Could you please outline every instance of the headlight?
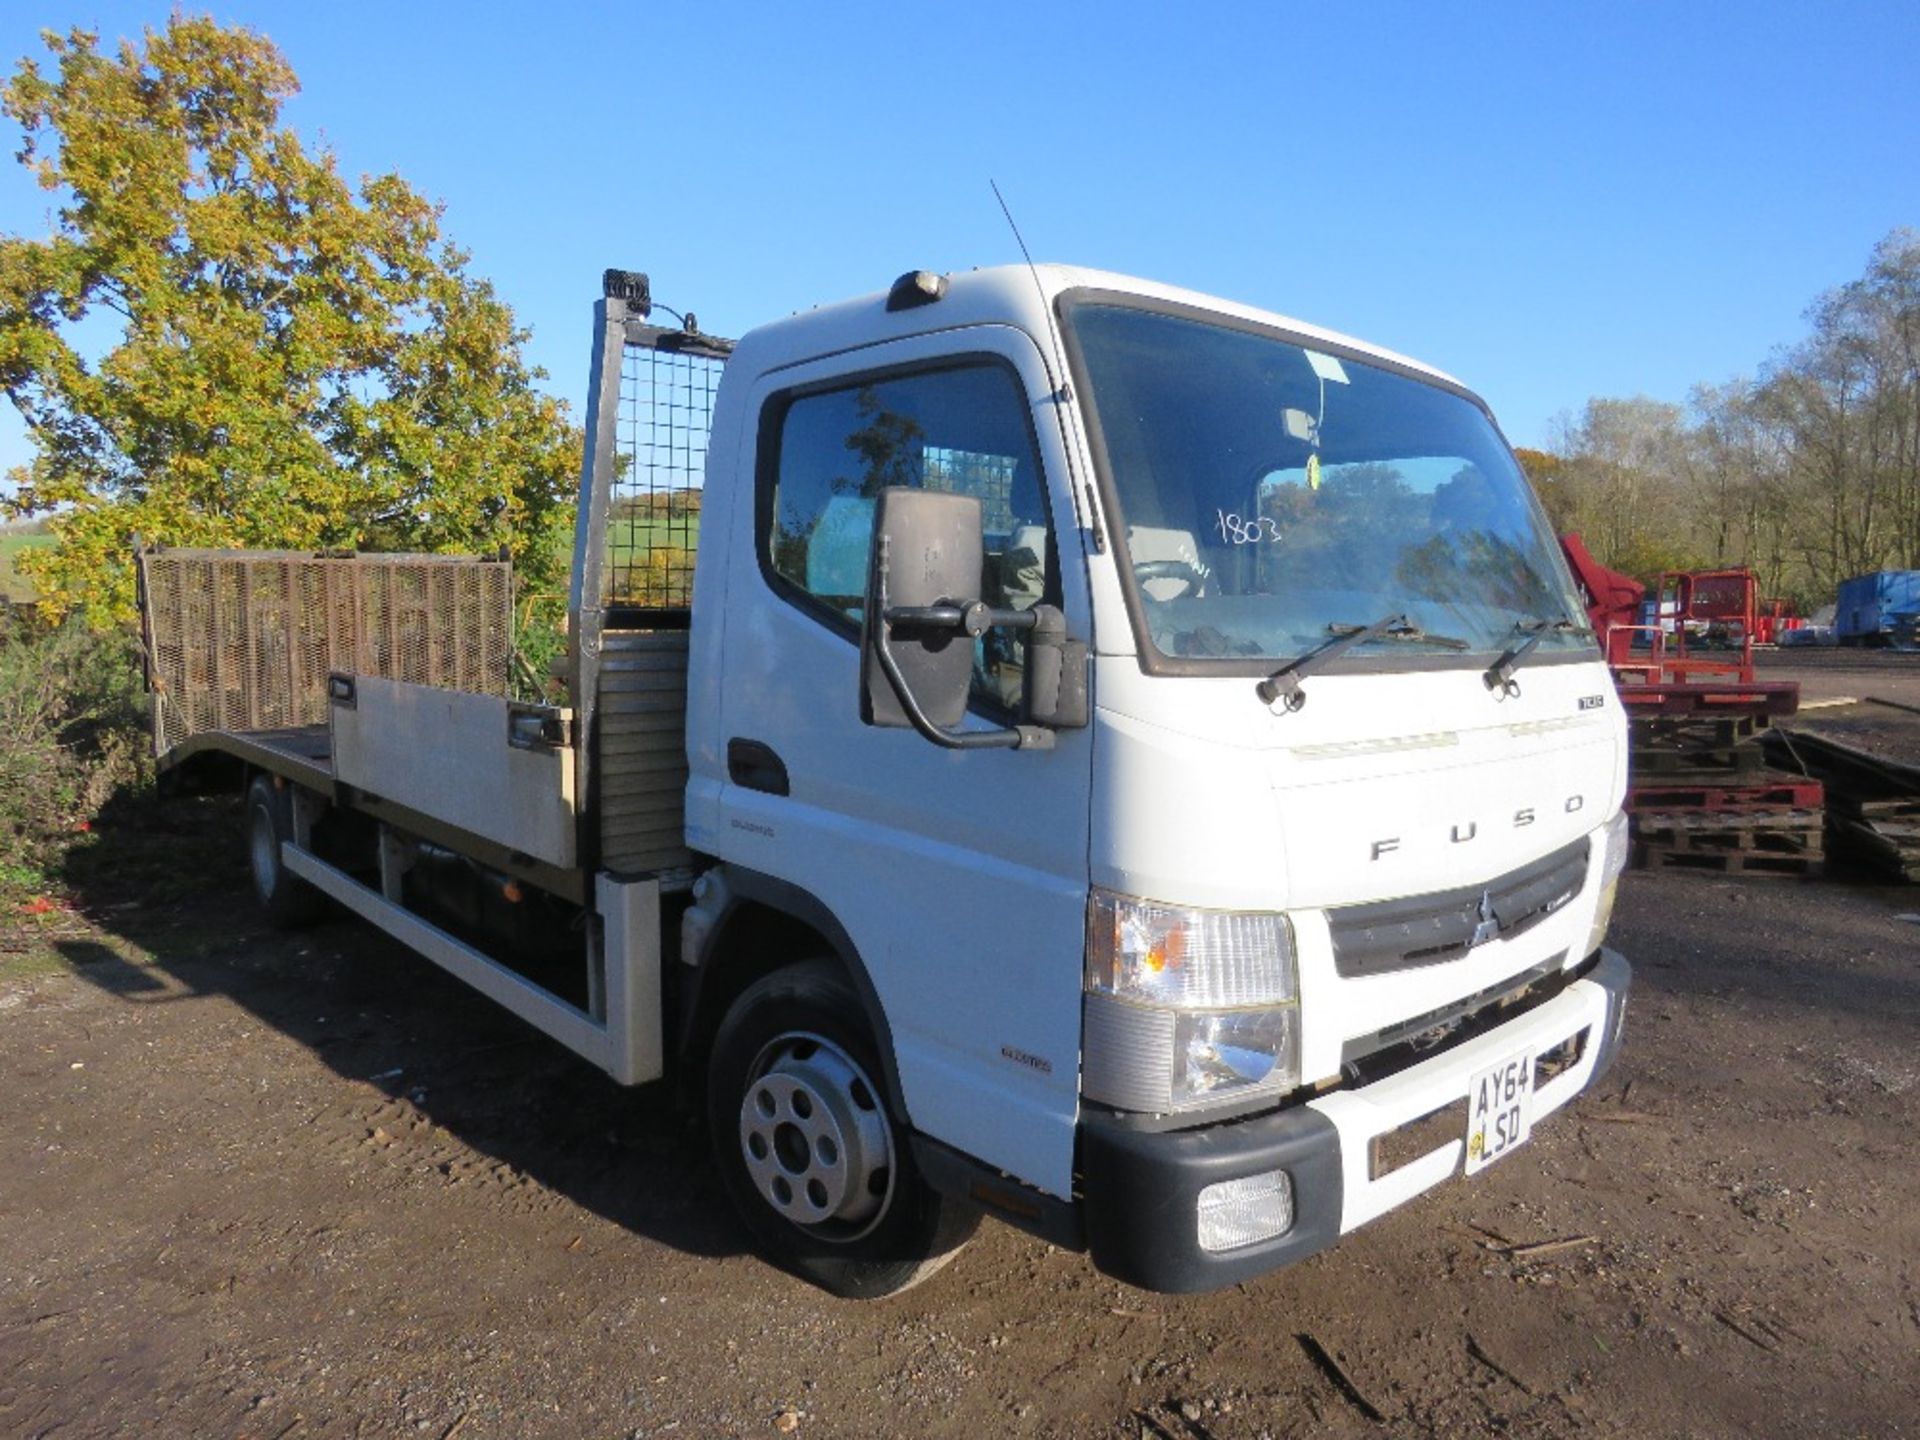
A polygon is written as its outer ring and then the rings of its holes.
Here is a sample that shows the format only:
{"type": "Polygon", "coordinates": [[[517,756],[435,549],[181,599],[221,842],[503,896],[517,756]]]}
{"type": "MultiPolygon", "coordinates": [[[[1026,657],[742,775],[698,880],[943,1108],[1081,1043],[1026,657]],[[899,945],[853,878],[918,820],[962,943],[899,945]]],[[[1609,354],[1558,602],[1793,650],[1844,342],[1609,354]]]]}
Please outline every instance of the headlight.
{"type": "Polygon", "coordinates": [[[1590,956],[1601,947],[1609,927],[1617,893],[1619,879],[1628,864],[1630,852],[1629,816],[1623,811],[1618,813],[1595,833],[1595,843],[1602,848],[1602,857],[1599,895],[1592,929],[1580,959],[1590,956]]]}
{"type": "Polygon", "coordinates": [[[1082,1091],[1088,1098],[1123,1109],[1156,1113],[1187,1110],[1264,1091],[1282,1092],[1298,1085],[1298,990],[1291,927],[1281,914],[1208,911],[1175,907],[1096,890],[1089,908],[1082,1091]]]}

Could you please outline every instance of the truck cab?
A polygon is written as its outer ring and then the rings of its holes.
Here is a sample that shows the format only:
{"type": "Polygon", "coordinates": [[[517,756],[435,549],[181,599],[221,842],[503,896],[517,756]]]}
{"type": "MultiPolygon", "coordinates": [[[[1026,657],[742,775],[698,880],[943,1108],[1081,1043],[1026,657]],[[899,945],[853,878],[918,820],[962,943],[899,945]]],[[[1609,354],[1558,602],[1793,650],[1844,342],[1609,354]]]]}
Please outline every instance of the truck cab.
{"type": "MultiPolygon", "coordinates": [[[[743,896],[778,897],[835,940],[919,1170],[963,1198],[1089,1249],[1102,1269],[1157,1290],[1213,1289],[1302,1256],[1460,1169],[1477,1170],[1601,1073],[1618,1039],[1628,968],[1600,948],[1624,856],[1625,721],[1549,527],[1485,405],[1456,381],[1402,357],[1280,317],[1138,280],[1057,266],[906,276],[890,292],[806,312],[750,333],[729,356],[714,408],[691,620],[686,840],[715,864],[696,885],[687,961],[743,896]],[[934,742],[873,699],[875,529],[910,489],[973,500],[980,570],[939,599],[1008,613],[1057,611],[1080,705],[1035,722],[1027,629],[959,627],[944,648],[968,651],[942,734],[1007,744],[934,742]],[[1508,1103],[1470,1116],[1473,1089],[1499,1083],[1508,1103]]],[[[753,1162],[736,1196],[800,1228],[823,1223],[805,1188],[834,1167],[753,1162]]],[[[728,1086],[715,1134],[752,1097],[728,1086]]],[[[749,1117],[722,1145],[772,1141],[749,1117]]]]}

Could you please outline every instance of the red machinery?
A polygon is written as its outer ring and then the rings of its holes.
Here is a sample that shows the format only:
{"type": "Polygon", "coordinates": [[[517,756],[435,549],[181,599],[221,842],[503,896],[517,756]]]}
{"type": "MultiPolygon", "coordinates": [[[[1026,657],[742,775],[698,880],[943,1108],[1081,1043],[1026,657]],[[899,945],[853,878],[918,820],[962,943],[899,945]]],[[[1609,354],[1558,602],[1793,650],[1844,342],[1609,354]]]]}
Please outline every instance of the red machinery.
{"type": "Polygon", "coordinates": [[[1630,721],[1630,776],[1627,797],[1639,864],[1650,868],[1706,870],[1711,873],[1797,876],[1818,873],[1824,858],[1824,788],[1819,780],[1770,769],[1760,740],[1774,719],[1798,710],[1799,685],[1790,681],[1755,681],[1752,659],[1757,623],[1754,578],[1745,569],[1665,573],[1650,607],[1642,584],[1599,564],[1576,535],[1566,535],[1561,545],[1587,599],[1590,621],[1604,650],[1630,721]]]}
{"type": "Polygon", "coordinates": [[[1633,633],[1639,628],[1639,613],[1647,588],[1633,578],[1602,566],[1591,554],[1578,534],[1570,533],[1560,537],[1561,547],[1586,600],[1589,620],[1610,666],[1630,661],[1633,633]]]}
{"type": "Polygon", "coordinates": [[[1796,682],[1755,681],[1751,653],[1756,634],[1756,585],[1750,570],[1740,569],[1664,573],[1651,623],[1643,623],[1640,612],[1647,593],[1645,585],[1596,561],[1577,534],[1561,536],[1562,549],[1586,598],[1589,617],[1630,714],[1746,713],[1758,716],[1785,716],[1797,710],[1799,688],[1796,682]]]}
{"type": "Polygon", "coordinates": [[[1759,600],[1755,623],[1754,639],[1756,644],[1767,645],[1778,644],[1783,633],[1800,628],[1806,623],[1803,618],[1791,614],[1791,602],[1781,598],[1759,600]]]}
{"type": "Polygon", "coordinates": [[[1663,638],[1670,633],[1673,641],[1672,655],[1663,661],[1665,672],[1682,681],[1695,674],[1727,675],[1744,684],[1753,684],[1752,648],[1754,640],[1757,585],[1751,572],[1742,568],[1695,572],[1667,572],[1662,575],[1656,619],[1663,638]],[[1721,653],[1702,656],[1702,650],[1717,650],[1721,653]]]}

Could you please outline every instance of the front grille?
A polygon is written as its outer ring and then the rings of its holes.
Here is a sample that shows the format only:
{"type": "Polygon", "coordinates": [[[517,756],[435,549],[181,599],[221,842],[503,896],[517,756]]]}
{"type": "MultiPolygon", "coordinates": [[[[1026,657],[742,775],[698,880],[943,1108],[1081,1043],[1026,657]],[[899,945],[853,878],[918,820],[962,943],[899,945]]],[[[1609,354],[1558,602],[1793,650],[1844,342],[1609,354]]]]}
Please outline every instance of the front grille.
{"type": "Polygon", "coordinates": [[[1461,959],[1473,948],[1475,937],[1511,939],[1564,907],[1582,892],[1588,867],[1588,842],[1585,838],[1485,885],[1411,897],[1335,908],[1327,912],[1337,974],[1351,979],[1461,959]]]}
{"type": "Polygon", "coordinates": [[[1529,1009],[1555,996],[1573,977],[1563,969],[1567,956],[1563,950],[1520,973],[1446,1006],[1350,1039],[1342,1047],[1342,1072],[1355,1083],[1371,1083],[1423,1059],[1443,1045],[1456,1044],[1512,1019],[1517,1009],[1529,1009]]]}

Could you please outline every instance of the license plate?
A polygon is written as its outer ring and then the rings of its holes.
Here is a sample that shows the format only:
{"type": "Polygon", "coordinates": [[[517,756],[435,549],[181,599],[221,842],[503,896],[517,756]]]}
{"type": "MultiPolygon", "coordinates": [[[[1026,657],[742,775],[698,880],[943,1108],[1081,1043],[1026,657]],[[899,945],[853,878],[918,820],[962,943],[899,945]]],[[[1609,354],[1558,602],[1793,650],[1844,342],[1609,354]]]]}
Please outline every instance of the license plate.
{"type": "Polygon", "coordinates": [[[1523,1144],[1530,1134],[1534,1057],[1530,1051],[1510,1057],[1478,1073],[1472,1078],[1466,1139],[1465,1173],[1471,1175],[1523,1144]]]}

